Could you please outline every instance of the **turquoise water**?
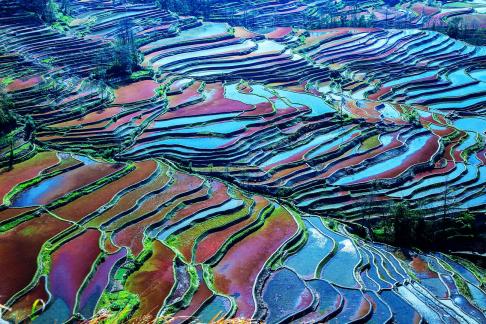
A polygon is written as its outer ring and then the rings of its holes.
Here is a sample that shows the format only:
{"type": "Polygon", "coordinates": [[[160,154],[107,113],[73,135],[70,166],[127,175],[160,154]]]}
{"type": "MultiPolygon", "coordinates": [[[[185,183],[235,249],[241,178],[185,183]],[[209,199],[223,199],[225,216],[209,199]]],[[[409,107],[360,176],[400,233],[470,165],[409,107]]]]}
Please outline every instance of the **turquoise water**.
{"type": "Polygon", "coordinates": [[[423,49],[418,53],[415,53],[414,57],[411,62],[416,63],[417,63],[425,58],[426,59],[430,56],[437,55],[437,53],[443,53],[447,51],[447,46],[451,46],[453,43],[453,41],[444,37],[439,37],[437,40],[433,41],[434,46],[430,46],[423,49]],[[418,56],[421,55],[421,57],[418,56]]]}
{"type": "MultiPolygon", "coordinates": [[[[390,273],[388,272],[386,266],[384,265],[388,262],[386,258],[384,258],[381,254],[376,252],[376,251],[371,250],[369,251],[373,253],[373,261],[376,268],[377,273],[382,280],[388,283],[393,284],[400,281],[400,278],[396,278],[392,277],[390,273]]],[[[390,265],[387,266],[390,267],[390,265]]]]}
{"type": "Polygon", "coordinates": [[[372,299],[374,302],[373,317],[373,321],[376,321],[376,323],[389,323],[391,320],[392,315],[391,311],[388,307],[379,296],[377,293],[373,292],[368,294],[372,299]]]}
{"type": "Polygon", "coordinates": [[[86,156],[80,155],[74,155],[73,157],[77,160],[81,161],[84,165],[91,165],[99,162],[96,161],[94,160],[93,159],[86,156]]]}
{"type": "Polygon", "coordinates": [[[56,298],[49,301],[49,305],[45,311],[41,313],[39,317],[35,318],[32,323],[38,324],[64,322],[68,320],[72,311],[66,303],[60,298],[56,298]]]}
{"type": "Polygon", "coordinates": [[[12,202],[11,207],[22,207],[42,205],[43,194],[47,192],[52,188],[62,186],[65,175],[61,174],[59,175],[42,181],[38,184],[23,191],[19,194],[15,196],[12,202]]]}
{"type": "Polygon", "coordinates": [[[475,197],[465,202],[458,206],[459,208],[466,209],[477,207],[484,206],[486,205],[486,194],[484,191],[484,189],[482,192],[478,192],[482,190],[478,189],[477,192],[478,195],[475,197]]]}
{"type": "Polygon", "coordinates": [[[390,145],[395,137],[395,135],[391,134],[381,134],[383,135],[379,135],[379,141],[380,141],[382,145],[386,147],[386,146],[390,145]]]}
{"type": "Polygon", "coordinates": [[[378,264],[374,254],[369,251],[365,248],[361,249],[363,255],[366,255],[369,261],[369,268],[366,273],[367,273],[368,277],[372,280],[378,285],[380,289],[386,288],[390,288],[392,285],[389,281],[385,281],[385,279],[380,276],[380,272],[384,271],[381,269],[379,269],[380,265],[378,264]]]}
{"type": "Polygon", "coordinates": [[[258,120],[234,120],[232,121],[220,122],[216,123],[206,124],[202,126],[190,127],[167,131],[168,133],[173,134],[193,134],[202,133],[229,134],[238,131],[243,130],[249,125],[254,124],[258,120]]]}
{"type": "Polygon", "coordinates": [[[406,286],[401,286],[397,288],[399,295],[416,309],[424,319],[428,323],[438,323],[442,322],[441,317],[438,313],[429,306],[427,302],[428,302],[427,297],[414,293],[415,291],[412,286],[410,288],[406,286]]]}
{"type": "MultiPolygon", "coordinates": [[[[405,53],[411,49],[412,49],[416,48],[420,46],[421,48],[426,47],[427,47],[433,37],[430,33],[426,35],[421,37],[414,37],[413,40],[405,45],[404,48],[405,53]]],[[[390,61],[394,62],[403,60],[403,52],[400,53],[396,52],[395,53],[389,56],[385,59],[385,61],[390,62],[390,61]]],[[[415,30],[407,30],[404,32],[410,32],[411,34],[415,34],[418,32],[415,30]]]]}
{"type": "Polygon", "coordinates": [[[197,315],[198,322],[203,323],[207,323],[224,318],[226,314],[230,311],[231,307],[230,301],[226,296],[217,295],[199,311],[198,311],[197,315]]]}
{"type": "MultiPolygon", "coordinates": [[[[452,109],[461,109],[476,105],[480,103],[484,103],[486,101],[485,98],[480,96],[480,97],[473,98],[465,100],[458,102],[447,102],[429,105],[429,108],[438,110],[447,109],[451,110],[452,109]]],[[[469,89],[474,92],[473,89],[469,89]]]]}
{"type": "Polygon", "coordinates": [[[238,83],[233,83],[231,84],[225,84],[225,92],[224,96],[229,99],[236,100],[246,104],[252,105],[256,105],[261,103],[268,102],[266,98],[258,96],[254,94],[248,94],[239,92],[237,86],[238,88],[238,83]]]}
{"type": "Polygon", "coordinates": [[[466,72],[464,68],[452,72],[447,75],[447,78],[454,84],[452,85],[457,85],[469,83],[474,81],[476,80],[472,79],[466,72]]]}
{"type": "Polygon", "coordinates": [[[463,118],[456,120],[453,122],[453,126],[461,130],[475,132],[482,134],[486,134],[486,118],[476,117],[469,117],[467,118],[463,118]]]}
{"type": "Polygon", "coordinates": [[[403,279],[407,278],[409,276],[408,275],[404,269],[395,256],[388,252],[386,247],[383,247],[383,245],[377,244],[373,245],[379,250],[380,250],[389,263],[393,265],[394,269],[395,272],[396,270],[397,275],[403,279]]]}
{"type": "Polygon", "coordinates": [[[359,133],[359,130],[354,130],[344,135],[339,134],[340,137],[338,137],[334,140],[317,148],[317,149],[313,150],[306,155],[306,159],[310,159],[314,158],[327,151],[335,146],[340,145],[344,143],[350,139],[356,134],[359,133]]]}
{"type": "Polygon", "coordinates": [[[465,279],[471,283],[475,285],[479,285],[480,283],[477,277],[468,270],[467,268],[460,264],[454,261],[448,257],[442,254],[436,252],[435,256],[444,261],[450,266],[465,279]]]}
{"type": "Polygon", "coordinates": [[[486,71],[485,69],[481,69],[479,70],[475,70],[470,72],[471,77],[472,77],[477,80],[484,82],[486,82],[486,71]]]}
{"type": "Polygon", "coordinates": [[[422,278],[421,280],[421,284],[434,295],[438,298],[447,298],[448,294],[447,288],[446,287],[443,283],[440,278],[422,278]]]}
{"type": "Polygon", "coordinates": [[[408,276],[402,268],[398,263],[398,262],[391,254],[387,253],[383,250],[378,249],[376,244],[372,248],[370,247],[371,251],[376,255],[379,255],[382,261],[380,265],[387,274],[391,279],[392,281],[397,282],[403,282],[404,279],[408,277],[408,276]]]}
{"type": "MultiPolygon", "coordinates": [[[[424,95],[418,98],[413,99],[414,103],[422,100],[443,99],[443,101],[447,101],[447,98],[451,98],[467,96],[467,95],[477,93],[482,91],[486,91],[486,83],[476,84],[467,86],[462,88],[448,91],[441,91],[443,92],[428,95],[424,95]]],[[[454,102],[449,103],[453,108],[456,103],[454,102]]],[[[433,104],[430,106],[434,106],[433,104]]]]}
{"type": "MultiPolygon", "coordinates": [[[[352,35],[351,35],[347,38],[348,42],[344,45],[339,45],[339,49],[351,46],[356,43],[359,42],[365,42],[371,38],[370,33],[357,33],[352,35]]],[[[325,51],[332,51],[334,47],[333,44],[334,44],[341,41],[342,40],[335,40],[337,41],[333,41],[327,42],[320,46],[316,48],[309,51],[308,50],[308,55],[312,55],[321,53],[323,51],[323,47],[325,47],[325,51]]]]}
{"type": "Polygon", "coordinates": [[[255,47],[256,45],[252,40],[248,40],[240,44],[236,44],[220,47],[212,48],[204,50],[199,50],[195,52],[187,52],[173,55],[162,58],[154,62],[153,65],[156,67],[166,67],[172,70],[177,69],[180,64],[186,64],[188,60],[195,60],[199,57],[203,59],[209,59],[206,57],[218,54],[223,54],[229,52],[236,52],[241,51],[248,50],[255,47]]]}
{"type": "Polygon", "coordinates": [[[180,126],[188,126],[192,124],[203,123],[213,121],[217,121],[221,120],[230,119],[239,115],[241,113],[235,112],[237,113],[226,113],[220,114],[206,115],[190,117],[183,117],[170,119],[166,120],[156,121],[154,123],[154,128],[166,128],[180,126]]]}
{"type": "Polygon", "coordinates": [[[480,166],[482,163],[483,162],[479,160],[476,154],[471,154],[468,158],[467,162],[471,164],[476,166],[480,166]]]}
{"type": "MultiPolygon", "coordinates": [[[[315,138],[308,143],[297,147],[291,150],[282,152],[275,155],[264,163],[262,164],[262,168],[278,162],[282,161],[306,150],[319,145],[335,137],[341,130],[337,130],[326,134],[320,135],[315,138]]],[[[346,141],[351,135],[349,134],[342,139],[342,140],[346,141]]],[[[329,146],[330,147],[334,146],[336,142],[332,142],[329,146]]]]}
{"type": "MultiPolygon", "coordinates": [[[[28,188],[17,195],[14,198],[11,205],[13,207],[19,207],[34,206],[41,205],[44,198],[44,194],[52,188],[56,188],[62,186],[65,181],[68,176],[69,178],[69,172],[65,172],[56,176],[46,179],[42,181],[38,184],[28,188]]],[[[79,155],[76,155],[75,158],[83,163],[84,167],[90,165],[97,163],[97,162],[87,157],[79,155]]],[[[80,164],[77,168],[82,166],[80,164]]]]}
{"type": "Polygon", "coordinates": [[[458,181],[454,182],[454,186],[460,188],[463,183],[465,184],[474,179],[479,178],[486,176],[486,166],[478,166],[469,164],[465,167],[467,167],[467,171],[458,181]]]}
{"type": "MultiPolygon", "coordinates": [[[[267,88],[262,85],[252,85],[252,93],[266,98],[270,101],[271,98],[276,97],[276,95],[270,92],[267,88]]],[[[274,105],[276,109],[281,109],[288,108],[290,104],[288,104],[281,99],[277,97],[277,99],[274,99],[274,105]]]]}
{"type": "Polygon", "coordinates": [[[474,301],[480,308],[485,309],[486,309],[486,294],[481,290],[475,286],[468,283],[468,286],[474,301]]]}
{"type": "Polygon", "coordinates": [[[352,175],[346,176],[342,178],[335,182],[335,185],[343,185],[362,180],[366,178],[371,177],[377,176],[385,171],[390,170],[399,166],[404,163],[407,159],[413,155],[422,148],[430,138],[430,135],[416,137],[406,143],[408,147],[407,151],[395,157],[393,157],[385,161],[379,162],[370,166],[367,168],[352,175]]]}
{"type": "Polygon", "coordinates": [[[165,45],[174,44],[191,40],[198,39],[224,33],[229,29],[229,25],[225,23],[209,23],[205,22],[200,26],[185,30],[181,30],[176,37],[162,38],[157,41],[150,44],[151,45],[165,45]]]}
{"type": "Polygon", "coordinates": [[[431,70],[433,71],[429,71],[405,77],[395,80],[388,82],[383,85],[385,87],[393,87],[393,86],[409,82],[423,78],[431,77],[437,74],[438,70],[431,70]]]}
{"type": "Polygon", "coordinates": [[[383,118],[395,119],[399,119],[401,118],[401,114],[391,105],[387,103],[385,103],[379,107],[378,110],[383,118]]]}
{"type": "Polygon", "coordinates": [[[310,94],[304,93],[300,93],[278,89],[274,90],[277,92],[279,96],[287,99],[292,103],[300,105],[309,107],[312,111],[309,115],[311,117],[319,116],[328,113],[333,113],[337,111],[334,109],[321,98],[310,94]]]}
{"type": "Polygon", "coordinates": [[[462,151],[476,144],[476,133],[472,132],[473,131],[468,131],[467,133],[467,137],[458,147],[457,145],[457,150],[458,150],[462,151]]]}
{"type": "Polygon", "coordinates": [[[434,47],[441,43],[444,39],[444,37],[436,37],[436,34],[430,33],[425,37],[421,38],[420,38],[415,41],[408,46],[408,49],[407,54],[410,58],[413,54],[419,52],[423,52],[431,47],[434,47]]]}
{"type": "Polygon", "coordinates": [[[184,152],[190,152],[194,150],[190,150],[192,149],[201,150],[213,150],[217,148],[226,144],[232,140],[231,138],[209,137],[190,137],[186,138],[172,138],[149,142],[139,145],[135,149],[138,151],[142,150],[146,148],[155,148],[158,146],[165,146],[172,147],[176,145],[184,146],[190,149],[188,149],[180,148],[176,148],[177,151],[184,152]]]}

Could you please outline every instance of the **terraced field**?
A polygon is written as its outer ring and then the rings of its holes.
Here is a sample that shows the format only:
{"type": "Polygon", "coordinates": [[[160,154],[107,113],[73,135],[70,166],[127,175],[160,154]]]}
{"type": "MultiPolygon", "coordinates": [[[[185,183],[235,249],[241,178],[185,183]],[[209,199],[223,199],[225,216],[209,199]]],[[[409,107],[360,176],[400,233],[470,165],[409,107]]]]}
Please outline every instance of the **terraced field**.
{"type": "Polygon", "coordinates": [[[365,1],[347,0],[330,1],[320,0],[267,1],[261,0],[253,0],[250,5],[243,1],[228,1],[208,0],[204,1],[186,2],[187,6],[170,6],[180,13],[200,15],[207,20],[219,22],[230,22],[234,25],[241,26],[249,26],[259,29],[271,28],[275,26],[288,26],[306,28],[310,26],[329,25],[337,26],[349,23],[367,24],[374,27],[398,27],[402,28],[419,27],[432,27],[437,28],[446,26],[455,18],[469,25],[484,28],[486,20],[483,15],[486,7],[485,2],[480,0],[468,1],[442,1],[442,5],[436,2],[430,1],[426,3],[419,1],[389,1],[369,0],[365,1]]]}
{"type": "Polygon", "coordinates": [[[329,1],[253,1],[252,11],[240,10],[241,1],[214,2],[203,20],[159,8],[151,4],[118,4],[112,1],[82,0],[70,1],[70,20],[61,26],[49,26],[23,8],[20,1],[0,1],[0,84],[13,112],[30,119],[35,129],[19,128],[11,133],[11,144],[0,144],[0,261],[0,321],[49,323],[95,319],[114,323],[126,321],[215,322],[234,318],[253,319],[267,322],[486,323],[485,271],[475,264],[445,253],[400,248],[359,238],[351,225],[385,217],[393,204],[403,200],[429,220],[443,216],[445,210],[452,219],[466,210],[483,223],[486,206],[486,47],[471,45],[423,27],[447,22],[448,17],[483,17],[484,2],[450,3],[438,9],[416,2],[381,10],[381,1],[337,1],[333,10],[329,1]],[[107,84],[98,77],[100,69],[109,65],[114,41],[127,27],[135,38],[142,70],[107,84]],[[324,14],[375,15],[371,26],[308,30],[302,21],[324,14]]]}

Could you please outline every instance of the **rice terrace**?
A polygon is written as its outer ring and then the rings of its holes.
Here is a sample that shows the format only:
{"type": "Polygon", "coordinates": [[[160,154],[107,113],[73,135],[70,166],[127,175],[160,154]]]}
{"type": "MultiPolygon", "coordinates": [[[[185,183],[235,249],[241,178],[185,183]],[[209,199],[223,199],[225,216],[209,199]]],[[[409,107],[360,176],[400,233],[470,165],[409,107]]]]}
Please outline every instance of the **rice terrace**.
{"type": "Polygon", "coordinates": [[[0,0],[0,323],[486,323],[486,0],[0,0]]]}

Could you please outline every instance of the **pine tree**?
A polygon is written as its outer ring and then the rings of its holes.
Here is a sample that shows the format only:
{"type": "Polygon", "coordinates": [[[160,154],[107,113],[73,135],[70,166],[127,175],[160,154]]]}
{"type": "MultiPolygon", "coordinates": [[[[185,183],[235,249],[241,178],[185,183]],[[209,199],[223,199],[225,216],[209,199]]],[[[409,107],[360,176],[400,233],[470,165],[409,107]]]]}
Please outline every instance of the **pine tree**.
{"type": "Polygon", "coordinates": [[[113,63],[111,68],[111,72],[117,74],[123,75],[127,75],[131,74],[133,70],[138,64],[138,54],[135,42],[135,40],[132,28],[132,22],[128,19],[123,19],[120,23],[117,36],[114,43],[114,54],[113,63]]]}

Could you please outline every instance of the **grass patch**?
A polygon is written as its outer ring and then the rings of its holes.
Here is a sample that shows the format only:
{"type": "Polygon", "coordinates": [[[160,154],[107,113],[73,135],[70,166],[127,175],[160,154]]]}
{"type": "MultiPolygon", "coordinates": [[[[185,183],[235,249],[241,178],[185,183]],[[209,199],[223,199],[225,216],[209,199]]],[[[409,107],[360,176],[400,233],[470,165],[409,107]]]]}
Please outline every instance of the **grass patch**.
{"type": "Polygon", "coordinates": [[[134,72],[130,75],[130,79],[136,81],[134,80],[138,80],[142,78],[150,77],[152,76],[152,72],[148,70],[139,70],[141,71],[134,72]]]}
{"type": "Polygon", "coordinates": [[[368,138],[364,141],[362,143],[360,148],[363,152],[364,151],[377,147],[381,144],[379,140],[379,136],[378,135],[374,135],[374,136],[368,138]]]}
{"type": "Polygon", "coordinates": [[[99,315],[99,320],[103,321],[103,323],[110,324],[121,323],[126,322],[129,318],[135,311],[138,307],[140,303],[140,299],[137,295],[125,290],[120,291],[111,293],[105,291],[102,295],[98,304],[97,309],[99,314],[103,313],[105,315],[99,315]]]}
{"type": "Polygon", "coordinates": [[[53,63],[55,59],[51,57],[50,58],[46,58],[41,60],[42,63],[47,64],[51,64],[53,63]]]}
{"type": "Polygon", "coordinates": [[[0,233],[6,232],[25,222],[37,217],[38,216],[34,213],[27,213],[29,214],[22,215],[19,217],[17,217],[8,221],[0,226],[0,233]]]}
{"type": "Polygon", "coordinates": [[[12,77],[6,77],[2,79],[1,84],[2,86],[6,87],[11,84],[14,80],[12,77]]]}

